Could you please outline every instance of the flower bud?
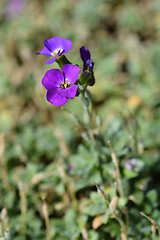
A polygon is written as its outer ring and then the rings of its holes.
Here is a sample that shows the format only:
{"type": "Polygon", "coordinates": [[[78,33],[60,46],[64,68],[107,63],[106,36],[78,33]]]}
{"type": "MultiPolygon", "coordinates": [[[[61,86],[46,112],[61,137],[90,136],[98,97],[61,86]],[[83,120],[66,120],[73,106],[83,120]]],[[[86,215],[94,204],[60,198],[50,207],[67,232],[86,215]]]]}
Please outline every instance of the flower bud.
{"type": "Polygon", "coordinates": [[[86,70],[84,71],[83,71],[79,78],[79,84],[81,85],[85,85],[91,77],[91,72],[87,70],[86,70]]]}
{"type": "Polygon", "coordinates": [[[91,86],[93,86],[95,83],[95,79],[94,74],[95,73],[91,72],[91,77],[88,81],[88,85],[91,86]]]}

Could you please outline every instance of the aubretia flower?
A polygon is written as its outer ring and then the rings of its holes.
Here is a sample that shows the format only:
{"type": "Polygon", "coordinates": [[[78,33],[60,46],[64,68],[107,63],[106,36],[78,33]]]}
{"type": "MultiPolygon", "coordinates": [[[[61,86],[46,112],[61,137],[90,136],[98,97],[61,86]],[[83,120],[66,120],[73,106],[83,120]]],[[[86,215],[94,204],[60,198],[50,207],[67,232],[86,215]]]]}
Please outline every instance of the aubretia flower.
{"type": "Polygon", "coordinates": [[[91,59],[91,55],[89,50],[84,47],[86,46],[82,46],[80,49],[80,56],[84,64],[84,70],[88,70],[93,71],[93,68],[94,64],[92,60],[91,59]]]}
{"type": "Polygon", "coordinates": [[[137,163],[137,159],[135,158],[131,158],[133,159],[129,159],[125,161],[125,166],[128,170],[133,171],[137,163]]]}
{"type": "Polygon", "coordinates": [[[84,47],[86,46],[82,46],[80,49],[80,56],[83,62],[83,71],[87,70],[91,72],[91,77],[88,81],[88,83],[90,86],[94,85],[95,81],[93,70],[94,63],[91,59],[91,56],[90,51],[86,48],[84,47]]]}
{"type": "Polygon", "coordinates": [[[64,39],[61,37],[60,37],[57,36],[50,39],[45,40],[44,43],[45,47],[38,53],[36,54],[42,54],[48,56],[53,57],[53,58],[46,61],[45,63],[47,64],[51,64],[57,60],[55,59],[57,59],[64,54],[69,51],[72,47],[72,42],[68,39],[64,39]]]}
{"type": "Polygon", "coordinates": [[[13,20],[19,17],[22,13],[25,7],[25,0],[9,0],[6,5],[4,9],[4,18],[9,20],[13,20]]]}
{"type": "Polygon", "coordinates": [[[42,81],[43,86],[47,89],[47,93],[46,96],[48,101],[52,104],[56,106],[60,106],[65,104],[68,100],[70,98],[74,98],[77,92],[78,86],[79,85],[73,85],[76,81],[78,77],[80,70],[81,69],[77,66],[69,64],[65,64],[63,67],[62,72],[58,69],[52,69],[46,72],[46,73],[42,81]]]}

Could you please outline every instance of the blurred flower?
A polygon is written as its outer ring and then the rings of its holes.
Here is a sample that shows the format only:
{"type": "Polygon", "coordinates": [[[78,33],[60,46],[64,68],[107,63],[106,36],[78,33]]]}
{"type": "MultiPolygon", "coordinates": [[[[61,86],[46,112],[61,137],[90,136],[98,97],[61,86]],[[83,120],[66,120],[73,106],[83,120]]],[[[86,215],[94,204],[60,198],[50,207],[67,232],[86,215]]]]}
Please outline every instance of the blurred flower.
{"type": "Polygon", "coordinates": [[[136,166],[137,160],[136,158],[131,158],[133,159],[129,159],[125,161],[125,167],[129,170],[131,171],[134,170],[135,166],[136,166]]]}
{"type": "Polygon", "coordinates": [[[73,170],[75,167],[73,164],[69,164],[68,169],[69,172],[73,170]]]}
{"type": "Polygon", "coordinates": [[[6,5],[6,6],[4,10],[4,18],[6,19],[13,20],[20,16],[22,13],[25,7],[25,0],[9,0],[6,5]]]}
{"type": "Polygon", "coordinates": [[[78,87],[78,85],[73,85],[76,81],[78,77],[80,70],[81,69],[77,66],[69,64],[65,64],[63,67],[62,72],[58,69],[52,69],[46,72],[46,73],[42,81],[43,86],[47,89],[47,93],[46,96],[48,101],[52,104],[56,106],[60,106],[65,104],[68,100],[70,98],[74,98],[76,94],[78,87]]]}
{"type": "Polygon", "coordinates": [[[57,58],[69,51],[72,47],[72,42],[68,39],[64,39],[61,37],[60,37],[57,36],[50,39],[45,40],[44,43],[45,47],[38,53],[36,54],[42,54],[44,55],[53,57],[53,58],[46,61],[45,63],[47,64],[51,64],[56,61],[57,58]]]}
{"type": "Polygon", "coordinates": [[[95,82],[95,80],[93,70],[94,63],[93,62],[91,59],[91,55],[89,50],[84,47],[86,46],[82,46],[80,49],[80,56],[83,62],[83,71],[87,70],[91,72],[91,77],[88,81],[88,84],[91,86],[93,86],[95,82]]]}

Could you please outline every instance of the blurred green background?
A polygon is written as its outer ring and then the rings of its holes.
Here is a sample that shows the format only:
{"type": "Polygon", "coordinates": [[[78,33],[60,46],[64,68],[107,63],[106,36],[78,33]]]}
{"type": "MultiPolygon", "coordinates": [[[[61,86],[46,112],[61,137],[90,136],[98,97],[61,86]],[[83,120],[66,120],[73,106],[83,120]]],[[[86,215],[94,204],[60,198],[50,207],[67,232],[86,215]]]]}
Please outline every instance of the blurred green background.
{"type": "Polygon", "coordinates": [[[121,201],[119,208],[125,204],[129,210],[130,223],[128,239],[151,239],[150,223],[139,214],[140,210],[144,212],[160,224],[160,133],[160,0],[154,0],[57,0],[1,0],[0,7],[0,132],[0,210],[8,209],[4,221],[1,216],[0,235],[7,229],[12,229],[13,239],[22,240],[27,239],[84,240],[121,239],[119,226],[108,209],[103,199],[97,194],[93,179],[102,187],[111,200],[114,195],[114,168],[106,138],[110,140],[119,158],[119,162],[126,198],[121,201]],[[71,62],[82,67],[82,63],[79,55],[79,48],[83,45],[90,50],[95,65],[94,69],[96,84],[89,88],[92,95],[93,105],[93,115],[102,117],[102,126],[97,116],[92,130],[97,143],[93,145],[88,136],[85,127],[85,118],[84,109],[80,98],[71,99],[63,108],[55,107],[46,101],[46,91],[42,85],[41,80],[48,69],[58,68],[58,64],[44,65],[48,57],[35,54],[43,48],[43,41],[54,36],[59,36],[70,39],[74,46],[66,55],[71,62]]]}

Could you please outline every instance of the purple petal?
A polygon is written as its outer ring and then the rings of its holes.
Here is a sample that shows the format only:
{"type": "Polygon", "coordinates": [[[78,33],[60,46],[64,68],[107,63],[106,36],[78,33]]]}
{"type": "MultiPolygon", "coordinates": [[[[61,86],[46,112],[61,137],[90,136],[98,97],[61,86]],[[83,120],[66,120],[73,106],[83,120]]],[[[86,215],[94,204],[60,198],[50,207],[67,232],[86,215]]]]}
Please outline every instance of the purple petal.
{"type": "Polygon", "coordinates": [[[71,84],[74,84],[78,78],[79,73],[81,69],[77,66],[69,64],[65,64],[63,67],[63,69],[62,69],[64,73],[65,77],[65,81],[68,81],[70,85],[71,84]]]}
{"type": "Polygon", "coordinates": [[[51,52],[47,49],[49,48],[44,47],[39,53],[35,53],[38,55],[38,54],[42,54],[48,56],[52,56],[51,52]]]}
{"type": "Polygon", "coordinates": [[[74,98],[77,92],[78,86],[79,85],[72,85],[70,86],[66,89],[62,89],[58,91],[59,94],[67,98],[74,98]]]}
{"type": "Polygon", "coordinates": [[[55,89],[49,89],[47,92],[46,96],[48,101],[55,106],[60,106],[65,104],[68,100],[69,99],[61,95],[59,95],[55,89]]]}
{"type": "Polygon", "coordinates": [[[63,39],[63,45],[62,43],[63,53],[59,54],[62,55],[69,51],[72,47],[72,42],[68,39],[63,39]]]}
{"type": "Polygon", "coordinates": [[[63,48],[63,38],[61,37],[53,37],[53,38],[45,40],[44,43],[45,47],[49,49],[49,51],[53,52],[57,49],[62,49],[63,50],[62,46],[63,48]]]}
{"type": "Polygon", "coordinates": [[[57,54],[55,57],[46,61],[45,64],[51,64],[55,62],[56,60],[57,54]]]}
{"type": "Polygon", "coordinates": [[[88,67],[90,71],[93,71],[93,68],[94,64],[92,60],[90,59],[85,62],[85,66],[88,70],[88,67]]]}
{"type": "Polygon", "coordinates": [[[85,62],[91,58],[91,55],[89,50],[84,47],[86,46],[82,46],[80,49],[80,56],[83,62],[85,62]]]}
{"type": "Polygon", "coordinates": [[[64,83],[64,77],[62,72],[58,69],[50,69],[52,70],[48,70],[42,80],[42,85],[48,90],[52,88],[52,89],[54,88],[58,89],[60,84],[63,83],[64,83]]]}

